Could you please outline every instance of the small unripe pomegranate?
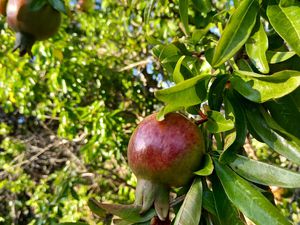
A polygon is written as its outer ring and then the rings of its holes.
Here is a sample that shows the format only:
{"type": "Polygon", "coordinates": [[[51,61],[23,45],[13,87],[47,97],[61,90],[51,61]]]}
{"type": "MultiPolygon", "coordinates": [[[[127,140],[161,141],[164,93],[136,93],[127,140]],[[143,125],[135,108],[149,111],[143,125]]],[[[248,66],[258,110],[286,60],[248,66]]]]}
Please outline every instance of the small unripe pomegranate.
{"type": "Polygon", "coordinates": [[[77,6],[77,10],[78,9],[81,11],[88,13],[92,11],[94,7],[95,3],[95,1],[93,0],[78,0],[77,6]]]}
{"type": "Polygon", "coordinates": [[[171,113],[166,115],[163,121],[156,120],[156,113],[145,118],[138,126],[131,137],[128,148],[128,161],[130,167],[137,178],[136,199],[134,203],[142,207],[141,213],[145,212],[154,204],[158,216],[160,220],[166,220],[169,210],[169,191],[170,187],[179,187],[188,183],[193,178],[193,172],[199,169],[201,159],[205,152],[204,139],[198,127],[184,116],[177,113],[171,113]]]}
{"type": "Polygon", "coordinates": [[[44,40],[54,35],[58,30],[60,23],[61,19],[61,15],[58,11],[54,9],[48,4],[44,5],[41,9],[34,11],[30,9],[30,5],[33,0],[9,0],[7,6],[6,13],[7,11],[7,22],[10,28],[16,32],[16,41],[14,49],[15,50],[19,48],[21,56],[27,53],[31,55],[31,49],[34,42],[40,40],[44,40]]]}

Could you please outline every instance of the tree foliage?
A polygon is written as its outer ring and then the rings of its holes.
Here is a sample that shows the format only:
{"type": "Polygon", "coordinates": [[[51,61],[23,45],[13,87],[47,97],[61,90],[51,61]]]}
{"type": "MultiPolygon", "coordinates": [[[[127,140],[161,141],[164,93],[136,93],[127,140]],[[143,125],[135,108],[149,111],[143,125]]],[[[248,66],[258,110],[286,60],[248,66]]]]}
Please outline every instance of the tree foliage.
{"type": "MultiPolygon", "coordinates": [[[[110,224],[114,215],[120,217],[113,222],[123,224],[149,224],[156,211],[152,209],[140,216],[137,206],[102,203],[107,201],[125,204],[133,203],[136,181],[126,164],[126,150],[129,138],[139,120],[154,111],[159,111],[157,120],[163,120],[166,114],[173,111],[179,111],[199,123],[199,128],[205,133],[207,154],[203,161],[194,181],[186,187],[174,189],[171,202],[174,224],[194,225],[198,224],[245,224],[248,219],[257,224],[289,224],[300,221],[299,200],[293,201],[290,211],[276,206],[269,187],[300,188],[299,168],[300,164],[300,51],[300,26],[298,14],[300,7],[298,1],[272,0],[233,0],[212,1],[208,0],[142,1],[95,1],[91,10],[83,10],[79,3],[65,1],[65,8],[60,0],[48,1],[55,8],[65,13],[59,32],[49,40],[36,43],[33,49],[33,59],[28,56],[21,58],[12,51],[15,34],[8,28],[4,17],[0,17],[0,142],[0,215],[0,221],[6,224],[54,224],[72,222],[94,224],[110,224]],[[263,147],[255,149],[255,143],[264,143],[263,147]],[[254,143],[250,149],[247,145],[249,141],[254,143]]],[[[288,192],[296,199],[299,194],[297,190],[288,192]]],[[[49,3],[36,0],[37,6],[49,3]]]]}

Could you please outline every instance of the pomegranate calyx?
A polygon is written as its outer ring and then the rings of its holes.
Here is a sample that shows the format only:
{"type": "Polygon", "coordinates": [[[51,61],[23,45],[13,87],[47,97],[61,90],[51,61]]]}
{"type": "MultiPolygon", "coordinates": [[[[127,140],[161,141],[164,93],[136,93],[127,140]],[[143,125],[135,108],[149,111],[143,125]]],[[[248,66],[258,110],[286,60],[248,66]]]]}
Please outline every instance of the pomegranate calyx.
{"type": "Polygon", "coordinates": [[[136,205],[141,207],[140,214],[142,214],[149,210],[154,204],[154,206],[155,210],[159,219],[163,221],[168,217],[169,211],[169,187],[165,185],[156,183],[145,179],[138,178],[136,191],[135,204],[136,205]]]}
{"type": "Polygon", "coordinates": [[[33,57],[33,55],[31,51],[31,49],[35,41],[35,39],[32,35],[23,33],[21,32],[17,32],[16,35],[16,39],[15,44],[13,50],[13,52],[19,49],[19,54],[20,56],[24,56],[27,52],[30,57],[33,57]]]}

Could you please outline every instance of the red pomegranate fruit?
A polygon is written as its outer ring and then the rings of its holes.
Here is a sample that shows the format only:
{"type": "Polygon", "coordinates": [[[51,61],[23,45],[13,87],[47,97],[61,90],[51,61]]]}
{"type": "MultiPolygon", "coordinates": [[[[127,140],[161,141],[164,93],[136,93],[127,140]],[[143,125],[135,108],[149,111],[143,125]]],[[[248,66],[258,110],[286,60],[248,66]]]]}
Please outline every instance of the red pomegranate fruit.
{"type": "Polygon", "coordinates": [[[201,159],[205,152],[204,139],[198,127],[192,122],[182,115],[177,113],[171,113],[166,115],[163,121],[156,120],[156,113],[145,118],[138,126],[131,137],[128,147],[128,161],[130,167],[137,178],[136,199],[134,204],[142,206],[141,213],[145,212],[154,204],[155,209],[160,220],[166,220],[169,210],[169,193],[170,187],[180,187],[188,183],[193,178],[193,172],[199,169],[201,159]]]}
{"type": "Polygon", "coordinates": [[[40,40],[44,40],[54,35],[58,30],[60,24],[61,18],[60,13],[51,6],[49,4],[45,4],[42,8],[33,11],[30,7],[30,5],[33,0],[9,0],[7,6],[6,13],[7,11],[7,22],[10,28],[16,32],[16,42],[14,47],[14,51],[19,48],[21,56],[27,53],[32,56],[31,49],[34,42],[40,40]]]}

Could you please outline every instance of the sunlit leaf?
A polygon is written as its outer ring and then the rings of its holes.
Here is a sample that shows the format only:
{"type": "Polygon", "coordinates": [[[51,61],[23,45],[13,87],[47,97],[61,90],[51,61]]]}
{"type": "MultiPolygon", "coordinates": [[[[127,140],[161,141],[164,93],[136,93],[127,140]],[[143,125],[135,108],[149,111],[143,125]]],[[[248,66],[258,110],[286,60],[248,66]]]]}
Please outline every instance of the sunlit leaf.
{"type": "Polygon", "coordinates": [[[212,133],[217,133],[226,131],[230,130],[234,128],[234,124],[232,120],[228,119],[225,119],[223,114],[217,111],[209,111],[207,112],[208,118],[208,120],[205,125],[206,125],[206,128],[212,133]]]}
{"type": "Polygon", "coordinates": [[[193,172],[197,175],[202,176],[206,176],[210,175],[213,171],[214,168],[212,160],[210,156],[211,155],[206,154],[203,158],[202,168],[199,170],[195,172],[193,172]]]}
{"type": "Polygon", "coordinates": [[[279,0],[270,0],[267,9],[267,15],[269,19],[271,24],[279,35],[287,42],[296,53],[300,56],[300,19],[298,15],[300,14],[300,3],[295,1],[294,1],[286,6],[279,5],[279,0]]]}
{"type": "Polygon", "coordinates": [[[180,70],[183,59],[184,61],[185,56],[184,56],[180,57],[180,58],[176,64],[173,74],[173,79],[175,83],[181,83],[179,82],[184,81],[184,77],[181,73],[180,70]]]}
{"type": "Polygon", "coordinates": [[[246,47],[246,51],[249,57],[255,66],[260,72],[264,73],[268,73],[269,71],[269,67],[268,62],[266,56],[266,51],[268,48],[268,39],[262,24],[260,21],[258,28],[248,40],[245,46],[246,47]]]}
{"type": "Polygon", "coordinates": [[[275,206],[271,203],[258,191],[249,183],[238,175],[226,165],[223,165],[215,161],[215,166],[217,174],[228,197],[235,206],[246,216],[257,225],[273,224],[280,225],[292,225],[280,212],[275,206]]]}
{"type": "Polygon", "coordinates": [[[252,72],[242,71],[235,71],[233,75],[230,80],[233,87],[236,90],[242,95],[251,101],[260,103],[265,102],[271,99],[276,99],[288,94],[297,88],[300,84],[300,72],[296,71],[288,70],[278,72],[274,74],[266,76],[258,74],[252,72]]]}
{"type": "Polygon", "coordinates": [[[246,157],[238,155],[234,161],[230,163],[230,167],[237,173],[241,176],[253,182],[269,186],[276,186],[288,188],[300,188],[300,173],[295,172],[273,165],[250,159],[246,157]]]}
{"type": "Polygon", "coordinates": [[[187,34],[189,34],[189,27],[188,14],[188,10],[189,0],[179,0],[179,11],[181,20],[186,33],[187,34]]]}
{"type": "Polygon", "coordinates": [[[219,66],[229,59],[244,45],[251,33],[252,29],[254,26],[256,21],[256,17],[258,12],[259,5],[257,0],[243,0],[231,17],[227,25],[224,30],[220,39],[216,47],[212,62],[212,64],[215,68],[219,66]]]}
{"type": "Polygon", "coordinates": [[[245,225],[239,216],[239,212],[235,206],[231,203],[222,186],[220,182],[220,181],[214,173],[212,181],[213,198],[214,198],[216,214],[215,213],[216,219],[215,217],[217,223],[221,225],[235,224],[236,225],[245,225]]]}
{"type": "Polygon", "coordinates": [[[202,203],[202,192],[203,194],[202,182],[200,178],[195,178],[193,183],[190,188],[179,211],[176,216],[175,220],[174,225],[185,225],[198,224],[200,220],[201,215],[202,203]]]}
{"type": "Polygon", "coordinates": [[[266,54],[267,58],[269,63],[273,64],[282,62],[287,60],[294,56],[296,53],[291,51],[287,52],[279,52],[271,51],[267,51],[266,54]]]}

